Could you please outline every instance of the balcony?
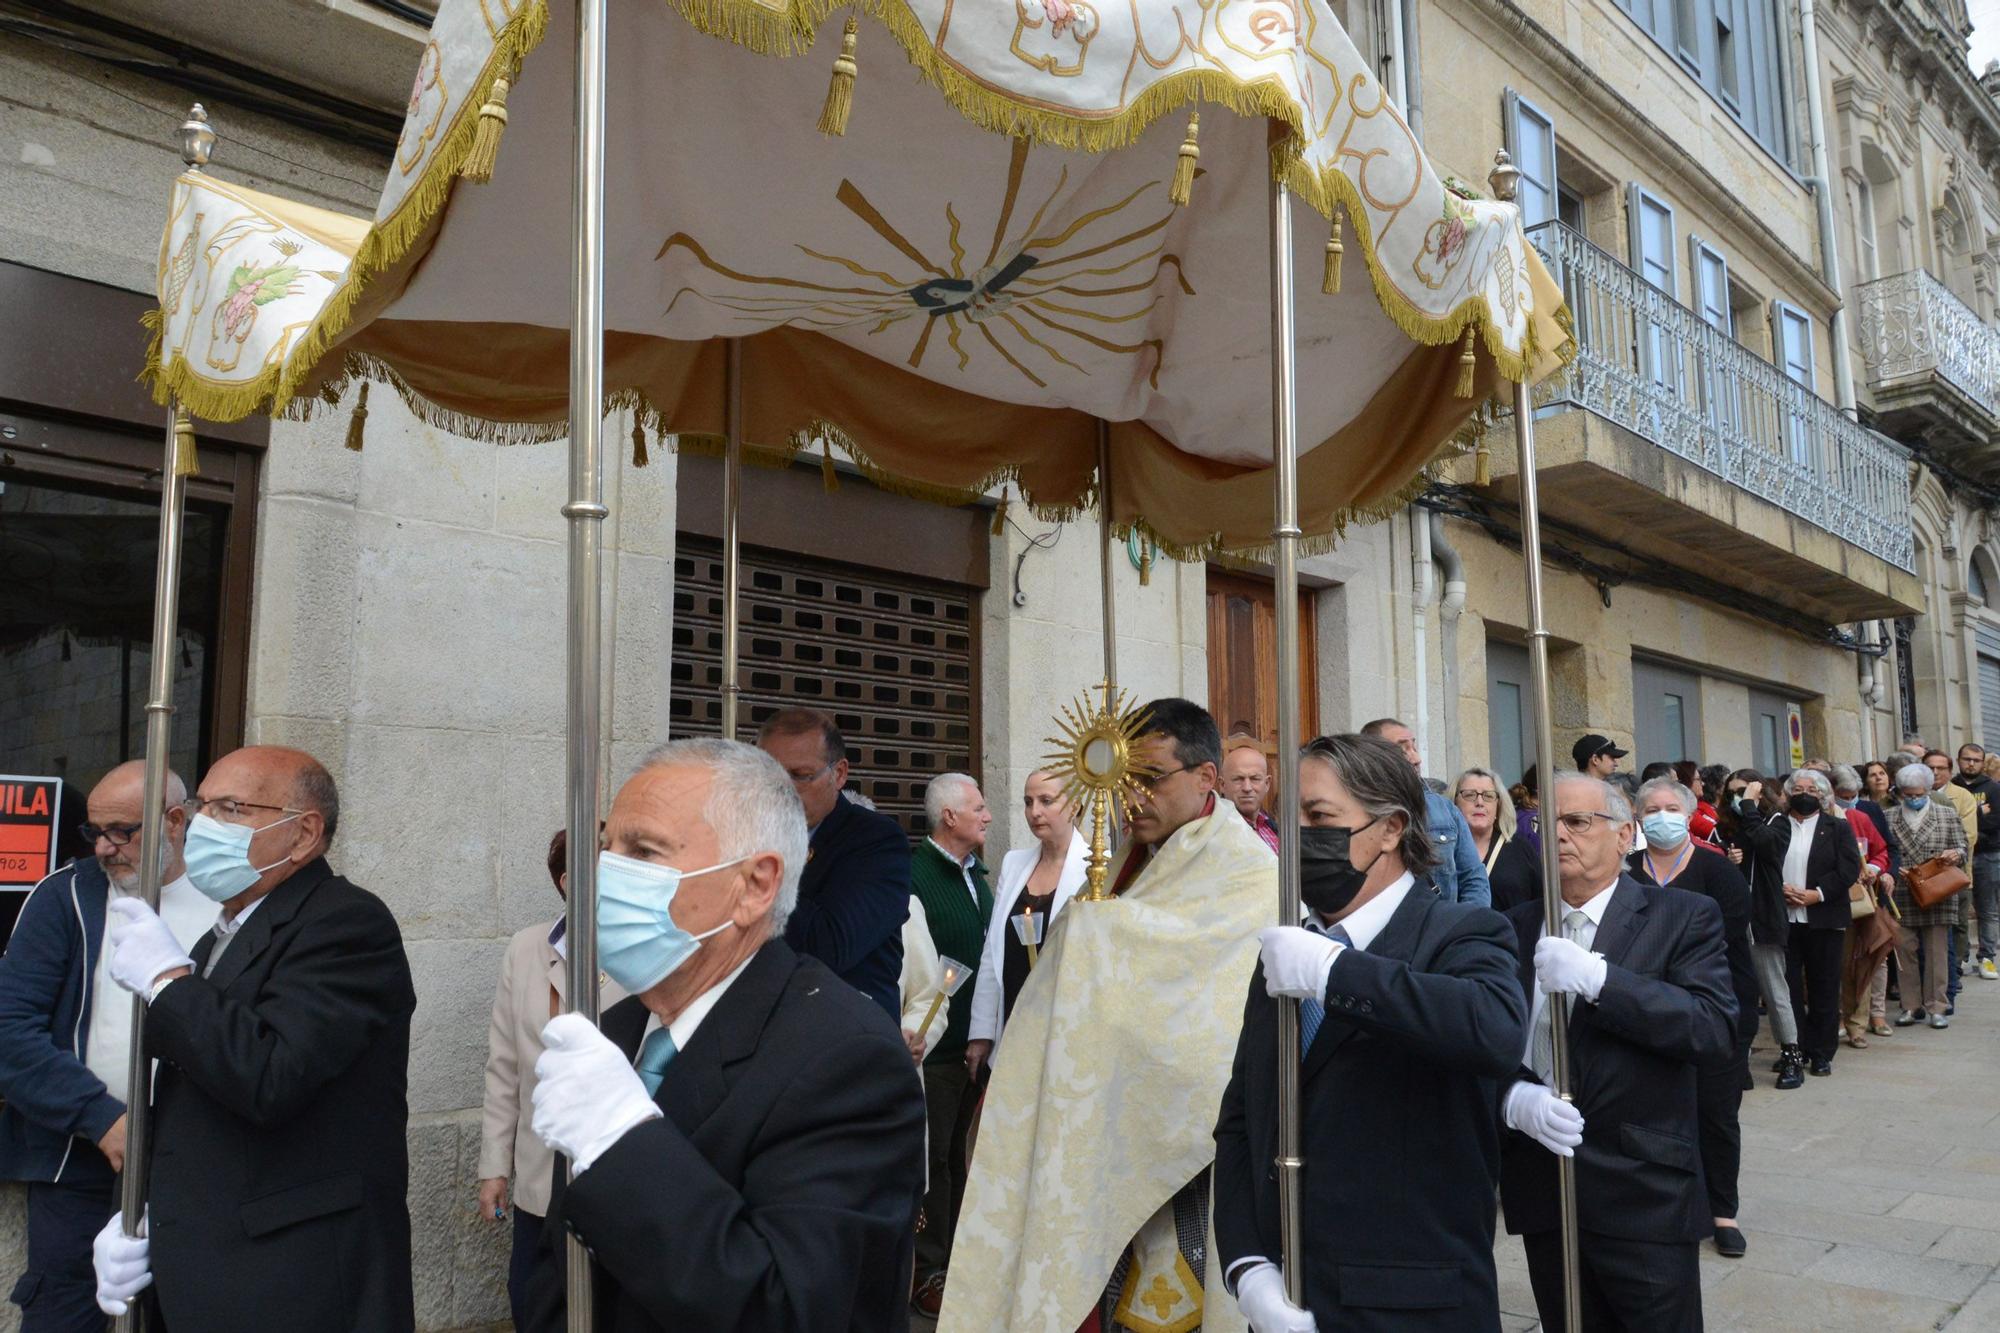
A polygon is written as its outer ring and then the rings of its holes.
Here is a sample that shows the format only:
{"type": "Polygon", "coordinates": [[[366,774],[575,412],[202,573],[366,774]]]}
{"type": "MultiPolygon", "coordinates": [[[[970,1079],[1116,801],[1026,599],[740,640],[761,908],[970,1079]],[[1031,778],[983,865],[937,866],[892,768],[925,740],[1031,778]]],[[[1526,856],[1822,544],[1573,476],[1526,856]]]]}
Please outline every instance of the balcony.
{"type": "MultiPolygon", "coordinates": [[[[1536,388],[1542,507],[1553,519],[1629,552],[1678,567],[1830,624],[1905,614],[1918,605],[1907,454],[1901,447],[1857,423],[1571,229],[1551,221],[1528,234],[1563,287],[1574,321],[1579,353],[1569,367],[1536,388]]],[[[1497,492],[1514,490],[1505,467],[1495,466],[1497,492]]],[[[1493,461],[1512,460],[1503,445],[1493,461]]]]}
{"type": "Polygon", "coordinates": [[[1920,436],[1949,453],[1959,454],[1961,465],[1974,472],[1991,474],[2000,469],[2000,459],[1987,458],[2000,426],[2000,336],[1927,271],[1914,270],[1858,284],[1854,296],[1870,388],[1878,420],[1886,430],[1920,436]]]}

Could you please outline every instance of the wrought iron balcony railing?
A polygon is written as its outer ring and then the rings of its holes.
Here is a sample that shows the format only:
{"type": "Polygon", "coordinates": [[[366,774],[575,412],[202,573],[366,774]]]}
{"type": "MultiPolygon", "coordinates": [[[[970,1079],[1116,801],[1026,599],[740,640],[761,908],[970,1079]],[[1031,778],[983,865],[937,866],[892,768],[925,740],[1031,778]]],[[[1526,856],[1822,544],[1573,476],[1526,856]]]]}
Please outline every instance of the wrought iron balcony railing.
{"type": "Polygon", "coordinates": [[[1882,385],[1931,372],[1949,383],[1990,419],[2000,420],[2000,334],[1985,324],[1938,279],[1920,268],[1858,284],[1855,294],[1864,352],[1872,384],[1882,385]]]}
{"type": "Polygon", "coordinates": [[[1537,405],[1571,405],[1611,422],[1905,571],[1914,569],[1914,545],[1906,454],[1899,446],[1857,422],[1651,284],[1625,263],[1558,222],[1531,227],[1528,235],[1562,285],[1574,322],[1579,353],[1569,367],[1536,387],[1537,405]]]}

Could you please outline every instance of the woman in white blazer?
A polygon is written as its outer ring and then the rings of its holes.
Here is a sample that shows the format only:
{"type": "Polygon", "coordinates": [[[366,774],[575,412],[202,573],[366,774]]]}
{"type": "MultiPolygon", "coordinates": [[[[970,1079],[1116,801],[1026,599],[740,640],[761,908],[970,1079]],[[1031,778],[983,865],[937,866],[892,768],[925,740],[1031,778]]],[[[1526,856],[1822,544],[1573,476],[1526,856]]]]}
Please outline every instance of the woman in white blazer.
{"type": "Polygon", "coordinates": [[[993,886],[993,914],[986,933],[973,1001],[966,1058],[971,1077],[978,1079],[1000,1036],[1013,1001],[1027,975],[1026,950],[1009,919],[1029,908],[1044,913],[1044,932],[1084,883],[1089,849],[1075,826],[1075,811],[1063,803],[1061,785],[1047,773],[1036,771],[1024,783],[1023,810],[1036,845],[1006,853],[993,886]]]}

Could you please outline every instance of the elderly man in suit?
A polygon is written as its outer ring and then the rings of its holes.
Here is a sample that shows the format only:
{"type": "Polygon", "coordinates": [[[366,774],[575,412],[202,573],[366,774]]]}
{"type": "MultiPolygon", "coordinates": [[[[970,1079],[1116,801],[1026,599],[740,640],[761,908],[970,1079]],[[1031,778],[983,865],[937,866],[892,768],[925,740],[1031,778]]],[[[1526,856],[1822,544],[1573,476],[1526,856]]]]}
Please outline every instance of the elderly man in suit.
{"type": "Polygon", "coordinates": [[[1558,838],[1563,917],[1555,934],[1543,935],[1543,903],[1524,903],[1507,914],[1517,930],[1520,982],[1533,1007],[1525,1065],[1500,1102],[1506,1127],[1500,1196],[1509,1232],[1523,1237],[1533,1289],[1544,1328],[1564,1326],[1565,1299],[1555,1154],[1575,1156],[1581,1253],[1581,1325],[1592,1331],[1701,1329],[1697,1245],[1714,1231],[1699,1164],[1698,1071],[1730,1057],[1736,1019],[1721,911],[1712,899],[1684,891],[1647,885],[1621,871],[1634,837],[1631,807],[1603,780],[1571,772],[1557,775],[1544,828],[1558,838]],[[1573,1100],[1564,1102],[1551,1090],[1552,1022],[1566,1012],[1573,1100]]]}
{"type": "Polygon", "coordinates": [[[820,959],[844,981],[868,994],[892,1020],[900,1015],[901,930],[909,912],[911,843],[894,820],[842,796],[850,767],[844,739],[830,716],[810,708],[781,710],[762,723],[757,744],[788,773],[804,811],[810,841],[798,883],[798,901],[785,928],[785,940],[796,952],[820,959]]]}
{"type": "Polygon", "coordinates": [[[1742,833],[1756,853],[1755,871],[1762,889],[1778,888],[1785,906],[1787,983],[1803,1053],[1812,1076],[1830,1076],[1841,1029],[1841,991],[1844,934],[1851,921],[1850,888],[1860,877],[1862,858],[1854,833],[1834,801],[1833,790],[1826,776],[1812,769],[1799,769],[1785,781],[1785,809],[1767,821],[1745,821],[1742,833]]]}
{"type": "Polygon", "coordinates": [[[414,991],[397,923],[383,902],[334,873],[324,857],[338,829],[339,799],[333,779],[314,758],[295,749],[243,748],[219,759],[201,783],[184,845],[193,887],[222,906],[221,919],[190,953],[141,899],[117,900],[110,935],[112,980],[147,999],[146,1050],[159,1062],[155,1085],[148,1238],[126,1238],[115,1215],[98,1236],[96,1254],[99,1304],[114,1315],[151,1283],[147,1325],[177,1333],[343,1333],[360,1328],[396,1333],[414,1328],[407,1191],[406,1072],[414,991]]]}
{"type": "MultiPolygon", "coordinates": [[[[784,939],[809,841],[794,783],[769,755],[729,740],[674,741],[651,753],[613,801],[597,875],[599,965],[633,997],[604,1012],[602,1031],[574,1013],[550,1021],[537,1071],[533,1128],[574,1170],[566,1185],[559,1166],[550,1222],[573,1231],[595,1257],[598,1327],[615,1332],[808,1329],[879,1333],[907,1328],[912,1241],[924,1170],[924,1103],[914,1064],[896,1025],[819,960],[797,955],[784,939]]],[[[539,1273],[530,1328],[560,1330],[564,1307],[553,1265],[539,1273]]]]}
{"type": "Polygon", "coordinates": [[[1312,1330],[1498,1330],[1492,1197],[1499,1175],[1499,1129],[1494,1116],[1497,1082],[1512,1075],[1525,1041],[1527,1007],[1514,975],[1514,936],[1505,919],[1486,908],[1448,901],[1416,880],[1437,853],[1426,835],[1424,788],[1396,746],[1365,736],[1333,736],[1311,742],[1300,762],[1301,873],[1307,925],[1266,927],[1216,1133],[1213,1220],[1225,1277],[1254,1333],[1308,1333],[1312,1330]],[[1304,1252],[1283,1262],[1303,1265],[1304,1309],[1287,1301],[1281,1270],[1277,1182],[1268,1166],[1277,1156],[1277,995],[1303,999],[1304,1252]]]}

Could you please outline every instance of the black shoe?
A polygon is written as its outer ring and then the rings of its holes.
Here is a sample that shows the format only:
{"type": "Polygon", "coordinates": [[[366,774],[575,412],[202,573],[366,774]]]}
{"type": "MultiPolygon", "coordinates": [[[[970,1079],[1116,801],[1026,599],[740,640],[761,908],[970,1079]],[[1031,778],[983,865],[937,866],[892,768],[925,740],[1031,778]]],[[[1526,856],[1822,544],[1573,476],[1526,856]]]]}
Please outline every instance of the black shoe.
{"type": "Polygon", "coordinates": [[[1955,1002],[1948,1003],[1944,1011],[1944,1017],[1949,1018],[1955,1016],[1955,1002]]]}
{"type": "Polygon", "coordinates": [[[1816,1058],[1811,1061],[1810,1072],[1813,1076],[1820,1077],[1830,1076],[1832,1072],[1832,1064],[1830,1059],[1816,1058]]]}
{"type": "Polygon", "coordinates": [[[1714,1244],[1717,1252],[1724,1257],[1739,1258],[1747,1252],[1747,1242],[1741,1230],[1735,1226],[1717,1226],[1714,1230],[1714,1244]]]}
{"type": "Polygon", "coordinates": [[[1779,1055],[1772,1067],[1774,1073],[1783,1073],[1786,1063],[1803,1063],[1805,1057],[1801,1048],[1796,1043],[1781,1045],[1779,1055]]]}
{"type": "Polygon", "coordinates": [[[1756,1086],[1753,1075],[1746,1069],[1742,1077],[1742,1090],[1747,1092],[1753,1090],[1756,1086]]]}
{"type": "Polygon", "coordinates": [[[1791,1090],[1801,1087],[1803,1083],[1803,1069],[1801,1063],[1787,1060],[1779,1072],[1775,1085],[1777,1090],[1791,1090]]]}

